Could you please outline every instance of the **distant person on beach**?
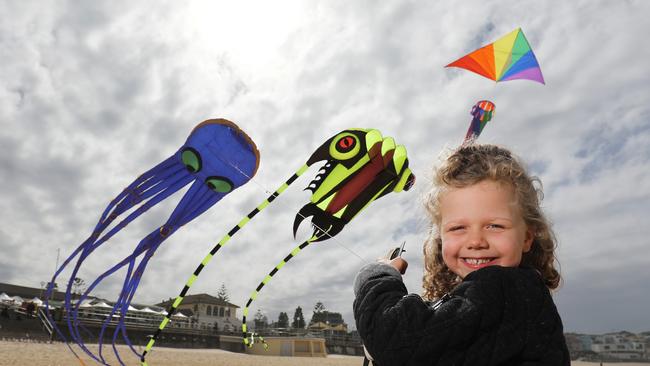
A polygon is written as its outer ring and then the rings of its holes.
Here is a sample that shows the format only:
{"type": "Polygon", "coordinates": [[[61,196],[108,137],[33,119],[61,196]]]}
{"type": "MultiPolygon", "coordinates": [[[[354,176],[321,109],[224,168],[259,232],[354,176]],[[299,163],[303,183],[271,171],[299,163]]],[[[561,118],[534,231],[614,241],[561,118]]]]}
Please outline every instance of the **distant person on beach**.
{"type": "Polygon", "coordinates": [[[424,246],[425,267],[423,297],[408,292],[401,279],[409,264],[400,257],[366,265],[360,271],[355,280],[354,314],[358,331],[375,366],[422,365],[540,365],[569,366],[570,360],[561,320],[550,292],[560,284],[560,275],[555,267],[555,237],[540,207],[542,193],[539,179],[529,176],[519,160],[506,149],[492,145],[465,145],[453,151],[434,171],[433,186],[426,198],[426,208],[430,216],[431,234],[424,246]]]}

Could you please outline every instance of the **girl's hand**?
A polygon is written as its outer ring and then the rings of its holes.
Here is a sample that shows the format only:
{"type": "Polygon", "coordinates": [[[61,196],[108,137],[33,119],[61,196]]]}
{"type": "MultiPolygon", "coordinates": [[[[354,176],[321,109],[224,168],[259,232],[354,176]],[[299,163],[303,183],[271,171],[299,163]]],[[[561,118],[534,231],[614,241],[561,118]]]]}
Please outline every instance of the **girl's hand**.
{"type": "Polygon", "coordinates": [[[406,261],[401,257],[397,257],[391,260],[387,259],[384,258],[379,260],[379,262],[384,263],[390,265],[398,270],[401,274],[405,274],[406,271],[408,266],[408,262],[406,261]]]}

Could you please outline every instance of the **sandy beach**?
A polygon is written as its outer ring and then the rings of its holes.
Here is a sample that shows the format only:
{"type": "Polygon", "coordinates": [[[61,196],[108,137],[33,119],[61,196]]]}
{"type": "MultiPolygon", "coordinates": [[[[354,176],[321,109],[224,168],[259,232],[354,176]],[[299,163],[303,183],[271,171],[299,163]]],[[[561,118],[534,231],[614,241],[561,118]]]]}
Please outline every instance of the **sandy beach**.
{"type": "MultiPolygon", "coordinates": [[[[182,349],[161,347],[154,348],[152,353],[147,357],[147,361],[150,366],[194,366],[203,365],[226,366],[249,366],[253,365],[276,366],[284,365],[293,366],[305,365],[324,366],[360,366],[363,359],[359,357],[332,355],[326,358],[283,357],[263,356],[256,356],[229,352],[216,349],[182,349]]],[[[64,343],[37,343],[0,341],[0,366],[28,365],[33,366],[72,366],[81,364],[64,343]]],[[[125,346],[120,345],[118,348],[123,361],[127,365],[139,365],[137,357],[125,346]]],[[[119,365],[110,347],[104,349],[107,362],[112,365],[119,365]]],[[[85,364],[89,366],[97,364],[89,356],[78,352],[85,364]]]]}
{"type": "MultiPolygon", "coordinates": [[[[197,366],[201,365],[226,366],[297,366],[301,365],[320,366],[362,366],[362,357],[331,355],[326,358],[280,357],[266,356],[255,356],[210,349],[187,349],[165,348],[161,347],[153,350],[152,354],[147,358],[150,366],[197,366]]],[[[60,343],[49,344],[45,343],[11,342],[0,341],[0,366],[20,365],[41,366],[72,366],[81,364],[64,344],[60,343]]],[[[137,358],[124,346],[117,346],[126,365],[139,365],[137,358]]],[[[110,348],[105,348],[107,362],[113,365],[119,365],[110,348]]],[[[97,364],[89,356],[83,355],[81,358],[87,366],[97,364]]],[[[648,366],[648,364],[638,363],[627,363],[623,364],[603,363],[603,365],[648,366]]],[[[579,362],[572,362],[572,366],[589,366],[600,365],[597,363],[579,362]]]]}

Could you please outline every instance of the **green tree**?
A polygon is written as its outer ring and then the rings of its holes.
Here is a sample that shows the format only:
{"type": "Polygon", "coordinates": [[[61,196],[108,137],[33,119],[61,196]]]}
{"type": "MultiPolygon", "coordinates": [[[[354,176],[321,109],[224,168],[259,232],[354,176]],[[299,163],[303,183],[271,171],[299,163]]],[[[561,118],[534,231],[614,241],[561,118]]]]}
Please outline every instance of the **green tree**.
{"type": "Polygon", "coordinates": [[[288,314],[284,312],[280,312],[277,324],[278,329],[279,328],[288,328],[289,326],[289,319],[288,314]]]}
{"type": "Polygon", "coordinates": [[[78,294],[80,297],[81,295],[81,294],[84,290],[83,286],[85,285],[85,281],[81,278],[79,277],[75,277],[73,281],[72,287],[74,288],[73,290],[73,294],[78,294]]]}
{"type": "Polygon", "coordinates": [[[303,314],[302,309],[299,305],[295,310],[293,317],[293,321],[291,325],[293,329],[303,329],[305,326],[305,322],[303,314]]]}
{"type": "Polygon", "coordinates": [[[309,323],[310,325],[314,324],[318,322],[326,322],[326,314],[327,312],[323,303],[319,301],[315,304],[313,311],[312,318],[311,318],[309,323]]]}
{"type": "Polygon", "coordinates": [[[266,329],[268,326],[268,318],[264,315],[260,309],[258,309],[255,315],[254,320],[255,329],[258,330],[262,329],[266,329]]]}
{"type": "Polygon", "coordinates": [[[229,302],[229,298],[228,291],[224,283],[222,283],[217,293],[217,298],[224,301],[229,302]]]}
{"type": "Polygon", "coordinates": [[[314,312],[317,313],[323,312],[325,309],[325,307],[323,303],[319,301],[319,302],[316,303],[314,307],[314,312]]]}

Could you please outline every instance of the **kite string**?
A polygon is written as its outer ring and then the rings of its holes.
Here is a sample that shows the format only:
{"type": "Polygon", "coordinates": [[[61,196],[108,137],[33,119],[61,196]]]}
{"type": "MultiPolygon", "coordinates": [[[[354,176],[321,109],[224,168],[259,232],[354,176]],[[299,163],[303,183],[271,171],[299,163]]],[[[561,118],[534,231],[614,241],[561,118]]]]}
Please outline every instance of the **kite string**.
{"type": "MultiPolygon", "coordinates": [[[[329,234],[328,230],[325,230],[320,227],[312,222],[313,226],[322,232],[331,239],[338,245],[345,249],[352,254],[365,264],[370,262],[364,258],[342,243],[335,237],[329,234]]],[[[272,192],[264,186],[251,176],[250,176],[240,169],[240,168],[228,161],[222,160],[218,153],[216,154],[217,158],[223,162],[227,164],[254,183],[267,194],[271,194],[272,192]]],[[[299,212],[297,214],[303,219],[308,219],[299,212]]]]}

